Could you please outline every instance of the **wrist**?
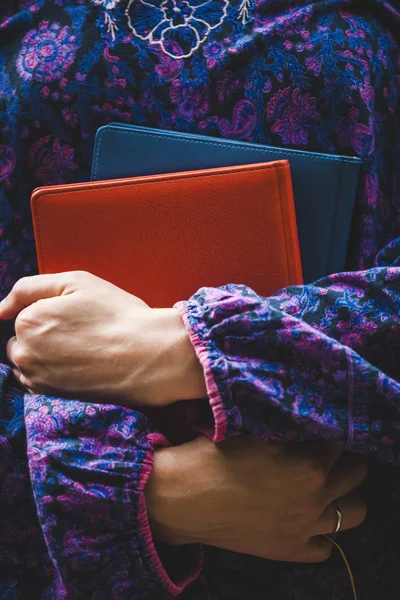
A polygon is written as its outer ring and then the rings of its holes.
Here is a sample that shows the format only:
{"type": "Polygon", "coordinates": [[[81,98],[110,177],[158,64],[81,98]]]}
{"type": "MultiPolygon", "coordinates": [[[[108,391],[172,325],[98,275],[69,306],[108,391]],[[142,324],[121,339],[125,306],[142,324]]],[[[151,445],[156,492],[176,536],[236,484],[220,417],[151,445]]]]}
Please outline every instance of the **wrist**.
{"type": "Polygon", "coordinates": [[[163,348],[161,360],[159,365],[160,373],[160,380],[164,382],[164,400],[166,404],[177,401],[197,399],[207,397],[207,392],[203,368],[198,359],[179,311],[174,308],[169,309],[155,309],[155,316],[163,332],[160,337],[163,341],[163,348]]]}
{"type": "Polygon", "coordinates": [[[178,309],[153,309],[147,308],[142,311],[141,317],[138,321],[137,309],[132,315],[126,315],[124,330],[120,336],[121,340],[120,357],[125,369],[126,376],[115,385],[117,392],[130,404],[144,405],[150,407],[160,407],[182,400],[190,400],[206,397],[207,395],[203,370],[194,350],[178,309]]]}
{"type": "Polygon", "coordinates": [[[202,565],[202,549],[200,545],[191,543],[187,545],[186,539],[180,535],[180,528],[175,528],[174,524],[179,522],[177,518],[176,504],[173,497],[171,502],[171,490],[176,495],[178,488],[176,482],[177,461],[172,448],[160,448],[153,451],[152,468],[146,479],[143,490],[144,504],[143,518],[147,525],[149,535],[147,541],[151,553],[153,565],[171,593],[171,596],[179,595],[200,573],[202,565]]]}
{"type": "Polygon", "coordinates": [[[188,539],[183,530],[176,526],[179,521],[179,512],[182,507],[182,491],[188,482],[183,481],[180,466],[179,456],[176,455],[175,447],[155,449],[153,468],[144,490],[148,517],[153,539],[157,542],[161,542],[173,546],[183,545],[197,541],[188,539]]]}

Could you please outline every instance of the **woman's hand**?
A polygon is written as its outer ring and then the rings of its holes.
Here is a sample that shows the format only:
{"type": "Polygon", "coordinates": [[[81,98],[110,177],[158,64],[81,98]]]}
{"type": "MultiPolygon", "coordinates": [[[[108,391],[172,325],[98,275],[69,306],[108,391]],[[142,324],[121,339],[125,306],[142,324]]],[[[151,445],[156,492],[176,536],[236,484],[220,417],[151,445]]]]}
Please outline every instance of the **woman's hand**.
{"type": "Polygon", "coordinates": [[[148,512],[154,538],[172,545],[200,543],[274,560],[300,562],[319,562],[329,558],[333,545],[323,535],[334,533],[337,523],[337,514],[333,502],[337,502],[343,517],[341,529],[350,529],[359,526],[366,517],[366,506],[354,491],[367,475],[366,461],[359,456],[346,453],[339,447],[325,442],[296,444],[267,444],[239,438],[216,445],[205,438],[201,437],[180,446],[160,449],[155,452],[154,467],[145,491],[148,512]]]}
{"type": "Polygon", "coordinates": [[[202,371],[178,311],[174,309],[151,309],[144,302],[110,283],[86,272],[69,272],[60,274],[30,277],[19,280],[9,295],[0,305],[0,319],[15,319],[16,336],[10,339],[7,348],[8,358],[13,365],[16,378],[30,393],[43,393],[96,401],[111,401],[129,405],[162,406],[178,400],[199,398],[207,395],[202,371]]]}

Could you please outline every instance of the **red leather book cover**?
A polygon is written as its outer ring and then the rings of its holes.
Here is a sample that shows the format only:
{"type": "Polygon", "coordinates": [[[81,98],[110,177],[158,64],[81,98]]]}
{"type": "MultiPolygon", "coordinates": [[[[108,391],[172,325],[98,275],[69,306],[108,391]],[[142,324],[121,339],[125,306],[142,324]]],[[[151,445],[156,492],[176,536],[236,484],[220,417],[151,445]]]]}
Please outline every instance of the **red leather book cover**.
{"type": "Polygon", "coordinates": [[[77,270],[87,270],[136,295],[154,307],[170,307],[177,301],[189,298],[199,287],[223,285],[229,283],[246,284],[262,295],[270,295],[285,286],[303,282],[289,164],[285,161],[163,175],[39,188],[32,194],[31,205],[40,274],[77,270]]]}

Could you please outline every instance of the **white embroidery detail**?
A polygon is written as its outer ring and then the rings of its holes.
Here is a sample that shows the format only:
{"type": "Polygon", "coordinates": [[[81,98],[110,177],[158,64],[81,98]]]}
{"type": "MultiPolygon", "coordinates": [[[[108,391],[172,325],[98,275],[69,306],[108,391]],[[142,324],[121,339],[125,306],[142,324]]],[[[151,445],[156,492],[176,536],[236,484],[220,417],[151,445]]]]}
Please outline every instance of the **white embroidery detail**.
{"type": "Polygon", "coordinates": [[[155,0],[130,0],[125,12],[127,17],[129,27],[135,37],[161,47],[164,53],[173,59],[182,59],[191,57],[207,39],[211,31],[221,26],[227,15],[230,0],[220,0],[216,2],[212,0],[155,0]]]}
{"type": "Polygon", "coordinates": [[[240,24],[245,25],[250,22],[251,18],[250,17],[250,8],[251,4],[250,0],[242,0],[242,1],[239,8],[238,15],[238,20],[242,23],[240,24]]]}
{"type": "Polygon", "coordinates": [[[109,34],[113,42],[115,41],[116,33],[118,29],[117,21],[112,12],[116,7],[119,4],[120,0],[91,0],[95,5],[101,7],[104,11],[104,23],[106,28],[107,34],[109,34]]]}
{"type": "Polygon", "coordinates": [[[106,10],[113,10],[119,4],[120,0],[92,0],[92,1],[95,5],[103,7],[106,10]]]}

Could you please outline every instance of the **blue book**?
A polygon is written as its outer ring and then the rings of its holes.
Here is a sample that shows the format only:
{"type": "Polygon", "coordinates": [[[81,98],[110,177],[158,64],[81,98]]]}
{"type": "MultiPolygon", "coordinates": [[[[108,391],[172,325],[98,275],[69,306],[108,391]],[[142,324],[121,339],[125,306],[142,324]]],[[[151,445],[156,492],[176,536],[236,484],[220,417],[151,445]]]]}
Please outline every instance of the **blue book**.
{"type": "Polygon", "coordinates": [[[95,181],[158,174],[267,162],[285,159],[290,163],[304,281],[309,283],[326,275],[344,270],[352,215],[360,170],[361,160],[353,157],[322,154],[197,135],[160,130],[130,125],[110,124],[99,129],[96,136],[91,179],[95,181]]]}

